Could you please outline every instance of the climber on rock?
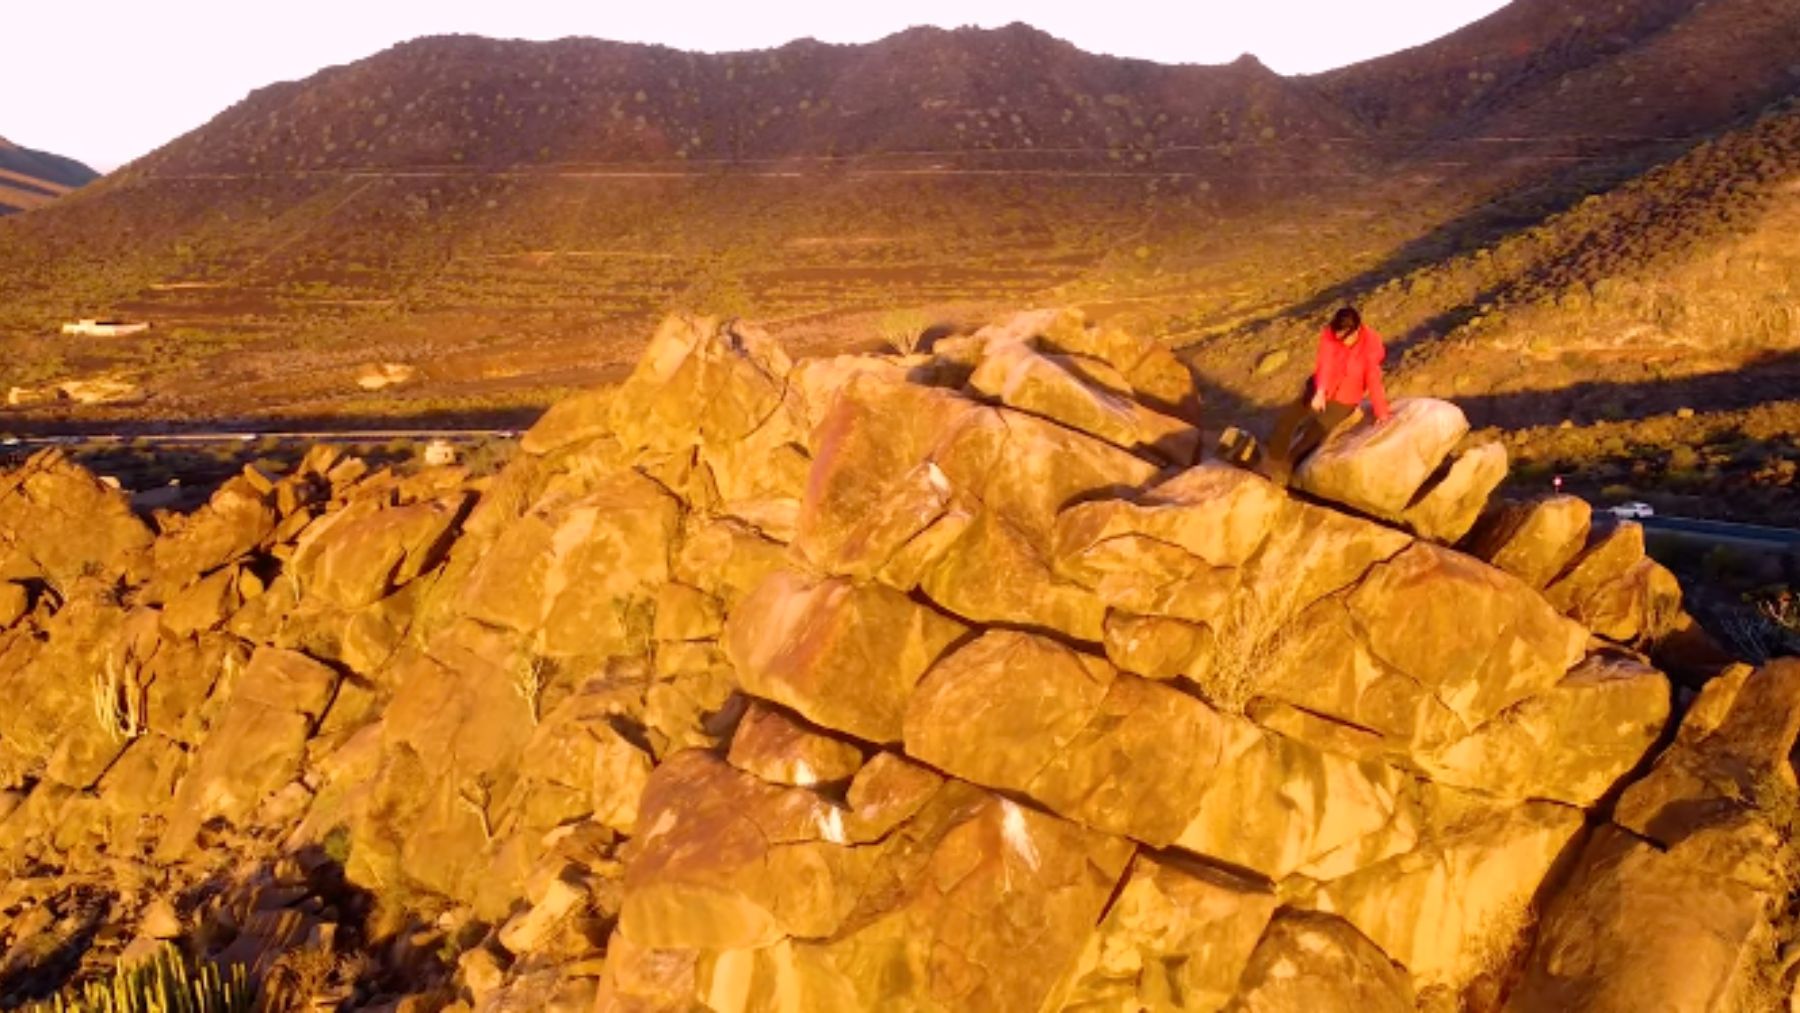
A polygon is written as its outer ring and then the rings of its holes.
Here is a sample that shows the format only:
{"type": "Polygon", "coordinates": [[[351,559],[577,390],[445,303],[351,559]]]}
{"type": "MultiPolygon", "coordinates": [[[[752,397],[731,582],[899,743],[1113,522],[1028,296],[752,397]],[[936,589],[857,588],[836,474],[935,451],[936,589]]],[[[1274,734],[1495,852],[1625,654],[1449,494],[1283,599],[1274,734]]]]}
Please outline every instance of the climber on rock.
{"type": "Polygon", "coordinates": [[[1381,369],[1386,350],[1378,334],[1363,323],[1357,309],[1347,306],[1339,309],[1320,334],[1315,369],[1298,399],[1283,410],[1275,425],[1263,468],[1265,474],[1278,484],[1287,485],[1293,467],[1358,410],[1365,397],[1370,402],[1377,424],[1387,421],[1391,413],[1383,386],[1381,369]]]}

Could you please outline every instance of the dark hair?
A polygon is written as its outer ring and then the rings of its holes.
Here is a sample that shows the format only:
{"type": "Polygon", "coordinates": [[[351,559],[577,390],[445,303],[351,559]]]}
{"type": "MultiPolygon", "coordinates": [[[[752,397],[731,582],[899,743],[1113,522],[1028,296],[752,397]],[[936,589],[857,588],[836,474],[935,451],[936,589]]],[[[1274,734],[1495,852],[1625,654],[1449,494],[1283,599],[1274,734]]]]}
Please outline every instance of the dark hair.
{"type": "Polygon", "coordinates": [[[1344,306],[1336,311],[1331,320],[1330,328],[1338,335],[1345,336],[1355,333],[1361,328],[1362,322],[1359,312],[1352,306],[1344,306]]]}

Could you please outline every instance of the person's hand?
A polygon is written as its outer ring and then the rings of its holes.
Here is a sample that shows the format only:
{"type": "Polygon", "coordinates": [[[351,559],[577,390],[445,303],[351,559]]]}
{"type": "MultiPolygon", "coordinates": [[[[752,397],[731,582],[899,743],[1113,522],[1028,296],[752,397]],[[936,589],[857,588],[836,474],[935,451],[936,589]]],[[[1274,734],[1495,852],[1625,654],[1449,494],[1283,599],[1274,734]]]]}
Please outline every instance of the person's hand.
{"type": "Polygon", "coordinates": [[[1314,392],[1311,402],[1311,410],[1315,413],[1322,413],[1326,407],[1326,400],[1322,390],[1314,392]]]}

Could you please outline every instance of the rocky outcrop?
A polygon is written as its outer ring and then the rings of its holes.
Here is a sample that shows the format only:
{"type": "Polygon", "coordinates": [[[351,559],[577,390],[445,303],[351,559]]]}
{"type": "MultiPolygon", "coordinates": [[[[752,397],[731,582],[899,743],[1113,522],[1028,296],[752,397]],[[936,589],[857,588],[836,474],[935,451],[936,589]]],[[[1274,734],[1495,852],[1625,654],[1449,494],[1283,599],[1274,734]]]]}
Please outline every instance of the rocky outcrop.
{"type": "Polygon", "coordinates": [[[988,340],[968,383],[972,389],[1011,408],[1045,417],[1125,449],[1147,451],[1174,464],[1192,463],[1198,448],[1199,431],[1187,422],[1157,413],[1133,400],[1128,379],[1104,361],[1039,353],[1021,341],[988,340]]]}
{"type": "Polygon", "coordinates": [[[1581,851],[1571,881],[1549,905],[1523,979],[1506,1008],[1518,1011],[1579,1009],[1601,1011],[1766,1009],[1785,1004],[1793,982],[1782,979],[1775,920],[1786,904],[1796,866],[1789,833],[1796,795],[1791,755],[1800,734],[1800,663],[1789,659],[1754,672],[1744,668],[1714,681],[1685,718],[1676,741],[1647,775],[1627,788],[1609,824],[1581,851]]]}
{"type": "Polygon", "coordinates": [[[1624,521],[1599,537],[1577,557],[1566,572],[1548,586],[1545,594],[1554,605],[1599,635],[1619,643],[1643,646],[1654,644],[1673,629],[1681,612],[1681,587],[1672,574],[1646,555],[1642,526],[1624,521]]]}
{"type": "Polygon", "coordinates": [[[1504,503],[1489,511],[1463,545],[1471,553],[1541,589],[1552,606],[1606,640],[1667,659],[1679,667],[1678,674],[1695,684],[1706,681],[1728,661],[1683,609],[1681,586],[1673,574],[1647,555],[1642,525],[1625,522],[1591,528],[1591,507],[1576,497],[1556,496],[1526,502],[1504,503]]]}
{"type": "Polygon", "coordinates": [[[16,940],[10,896],[58,904],[101,888],[123,943],[169,937],[267,971],[353,948],[377,955],[368,974],[323,973],[319,1002],[399,1002],[426,1009],[1392,1009],[1580,1006],[1634,966],[1624,956],[1571,964],[1570,948],[1614,930],[1595,913],[1677,911],[1608,900],[1668,863],[1733,884],[1691,913],[1730,930],[1704,967],[1727,990],[1768,928],[1775,872],[1745,860],[1762,845],[1799,709],[1779,669],[1708,690],[1652,773],[1608,808],[1665,732],[1669,681],[1634,650],[1662,613],[1625,593],[1647,561],[1628,540],[1580,551],[1586,523],[1486,522],[1467,543],[1495,564],[1450,548],[1482,512],[1494,463],[1429,402],[1321,465],[1301,496],[1227,463],[1192,463],[1200,411],[1192,377],[1161,347],[1056,312],[1028,314],[909,357],[846,357],[796,364],[754,327],[686,317],[664,323],[629,380],[549,411],[498,475],[441,466],[398,475],[320,449],[288,475],[244,472],[195,513],[145,526],[105,487],[53,457],[0,479],[7,548],[0,670],[0,816],[0,944],[16,940]],[[93,506],[93,523],[54,513],[46,482],[93,506]],[[44,548],[93,527],[91,547],[44,548]]]}
{"type": "Polygon", "coordinates": [[[45,450],[0,477],[0,578],[12,581],[40,580],[62,593],[82,577],[135,577],[142,573],[144,551],[152,544],[153,532],[131,512],[128,498],[69,461],[59,450],[45,450]]]}

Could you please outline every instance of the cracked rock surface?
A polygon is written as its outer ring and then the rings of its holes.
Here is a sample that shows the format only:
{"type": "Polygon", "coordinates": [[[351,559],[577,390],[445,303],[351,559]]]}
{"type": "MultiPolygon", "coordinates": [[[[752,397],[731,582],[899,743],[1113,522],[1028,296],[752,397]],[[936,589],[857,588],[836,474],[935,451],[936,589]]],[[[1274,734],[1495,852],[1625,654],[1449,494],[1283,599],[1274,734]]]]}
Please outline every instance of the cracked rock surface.
{"type": "Polygon", "coordinates": [[[1720,671],[1672,730],[1672,688],[1651,658],[1685,619],[1678,594],[1630,526],[1592,532],[1588,512],[1567,501],[1489,506],[1494,452],[1458,448],[1466,424],[1442,401],[1403,405],[1390,428],[1333,440],[1291,494],[1242,469],[1194,458],[1203,417],[1195,379],[1162,347],[1055,310],[1025,314],[910,357],[850,356],[799,363],[750,325],[676,316],[660,327],[630,379],[552,408],[497,475],[446,467],[390,472],[320,447],[285,476],[246,471],[190,516],[137,517],[120,494],[49,451],[0,476],[0,1005],[173,939],[194,956],[237,961],[322,1003],[430,1010],[1395,1010],[1732,1009],[1790,987],[1774,949],[1787,938],[1800,668],[1720,671]]]}

